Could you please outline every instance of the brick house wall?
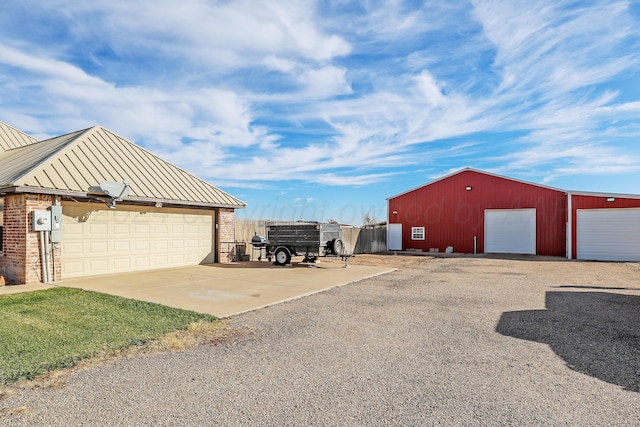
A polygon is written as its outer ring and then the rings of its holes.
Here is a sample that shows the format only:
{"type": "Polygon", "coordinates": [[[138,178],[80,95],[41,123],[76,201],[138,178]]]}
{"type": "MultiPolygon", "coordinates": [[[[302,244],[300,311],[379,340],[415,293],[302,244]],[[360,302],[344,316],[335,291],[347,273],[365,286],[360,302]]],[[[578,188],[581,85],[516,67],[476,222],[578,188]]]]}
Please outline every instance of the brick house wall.
{"type": "MultiPolygon", "coordinates": [[[[42,265],[40,253],[40,232],[31,230],[31,212],[35,210],[47,210],[54,202],[54,196],[33,194],[11,194],[5,196],[3,219],[3,251],[0,255],[0,274],[4,276],[9,284],[26,284],[42,282],[42,265]]],[[[54,250],[51,258],[50,270],[51,274],[50,280],[54,280],[54,270],[55,272],[55,280],[61,280],[61,264],[58,250],[54,250]]]]}
{"type": "Polygon", "coordinates": [[[220,263],[229,263],[235,260],[235,214],[233,209],[220,208],[218,211],[218,221],[217,225],[218,239],[218,246],[217,250],[219,255],[218,259],[220,263]]]}

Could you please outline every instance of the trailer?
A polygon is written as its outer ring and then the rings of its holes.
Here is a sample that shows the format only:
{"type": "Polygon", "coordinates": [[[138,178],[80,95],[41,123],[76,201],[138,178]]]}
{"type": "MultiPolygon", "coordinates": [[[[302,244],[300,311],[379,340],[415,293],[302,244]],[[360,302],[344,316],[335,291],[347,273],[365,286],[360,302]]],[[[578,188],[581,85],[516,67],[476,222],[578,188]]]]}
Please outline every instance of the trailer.
{"type": "MultiPolygon", "coordinates": [[[[271,263],[272,257],[277,265],[285,265],[291,263],[292,256],[304,255],[303,262],[315,262],[319,256],[344,256],[344,245],[341,239],[342,232],[339,224],[313,222],[267,222],[266,227],[266,237],[254,235],[251,243],[255,249],[264,250],[267,258],[271,263]]],[[[258,259],[262,259],[262,251],[258,259]]]]}

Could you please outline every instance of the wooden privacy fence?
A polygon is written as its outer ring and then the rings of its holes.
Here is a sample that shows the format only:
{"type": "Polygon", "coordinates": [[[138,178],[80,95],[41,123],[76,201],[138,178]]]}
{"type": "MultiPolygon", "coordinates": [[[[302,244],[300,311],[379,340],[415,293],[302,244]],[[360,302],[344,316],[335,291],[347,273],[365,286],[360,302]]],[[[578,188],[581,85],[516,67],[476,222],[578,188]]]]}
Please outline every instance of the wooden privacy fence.
{"type": "Polygon", "coordinates": [[[380,227],[365,227],[360,229],[359,235],[354,251],[355,254],[367,254],[383,252],[387,251],[386,232],[386,226],[380,227]]]}
{"type": "MultiPolygon", "coordinates": [[[[342,226],[342,239],[345,246],[345,252],[357,254],[374,253],[386,251],[386,227],[367,228],[359,228],[351,226],[342,226]]],[[[258,220],[236,219],[236,241],[238,244],[238,255],[241,255],[243,248],[250,261],[257,261],[261,251],[255,250],[251,244],[251,240],[256,233],[261,236],[266,236],[266,220],[258,220]]]]}

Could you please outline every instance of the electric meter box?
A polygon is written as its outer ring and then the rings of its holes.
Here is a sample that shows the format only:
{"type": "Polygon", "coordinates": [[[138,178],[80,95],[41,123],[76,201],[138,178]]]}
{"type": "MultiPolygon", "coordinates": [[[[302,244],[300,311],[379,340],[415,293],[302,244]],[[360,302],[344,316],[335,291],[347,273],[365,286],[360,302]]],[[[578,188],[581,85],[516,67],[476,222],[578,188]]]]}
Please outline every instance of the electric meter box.
{"type": "Polygon", "coordinates": [[[32,230],[37,231],[51,231],[51,211],[46,210],[44,211],[32,211],[32,230]]]}
{"type": "Polygon", "coordinates": [[[51,243],[58,243],[62,241],[62,206],[58,205],[54,205],[50,207],[51,219],[51,243]]]}

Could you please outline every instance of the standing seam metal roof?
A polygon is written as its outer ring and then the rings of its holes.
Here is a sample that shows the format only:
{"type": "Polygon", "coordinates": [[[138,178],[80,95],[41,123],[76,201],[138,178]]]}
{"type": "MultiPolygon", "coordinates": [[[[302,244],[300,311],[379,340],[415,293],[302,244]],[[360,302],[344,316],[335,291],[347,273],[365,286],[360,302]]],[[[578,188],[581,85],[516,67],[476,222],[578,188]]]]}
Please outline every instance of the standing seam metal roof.
{"type": "Polygon", "coordinates": [[[240,208],[246,206],[242,201],[152,154],[146,150],[100,126],[96,126],[91,128],[6,151],[0,153],[0,187],[32,187],[86,193],[91,186],[96,186],[103,181],[130,182],[131,191],[127,199],[156,199],[160,201],[211,206],[227,206],[240,208]]]}
{"type": "Polygon", "coordinates": [[[6,124],[0,121],[0,152],[9,150],[15,148],[21,147],[35,143],[37,139],[6,124]]]}

